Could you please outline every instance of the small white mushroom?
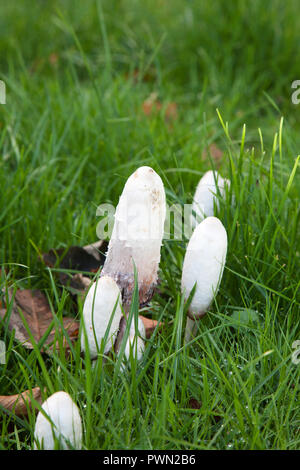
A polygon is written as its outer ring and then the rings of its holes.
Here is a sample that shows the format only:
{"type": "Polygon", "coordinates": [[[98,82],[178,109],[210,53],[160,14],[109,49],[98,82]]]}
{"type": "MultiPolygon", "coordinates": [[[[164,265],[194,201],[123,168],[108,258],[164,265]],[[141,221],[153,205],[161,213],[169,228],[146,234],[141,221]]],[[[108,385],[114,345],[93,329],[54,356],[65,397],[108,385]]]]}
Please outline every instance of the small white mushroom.
{"type": "Polygon", "coordinates": [[[185,337],[185,341],[189,341],[194,325],[195,319],[203,316],[217,293],[222,276],[226,258],[227,250],[227,234],[223,225],[219,219],[215,217],[208,217],[201,222],[195,229],[187,246],[182,272],[181,287],[186,300],[188,298],[195,284],[196,286],[193,298],[189,307],[185,337]]]}
{"type": "Polygon", "coordinates": [[[101,275],[107,275],[115,279],[123,295],[124,305],[128,305],[131,299],[134,285],[134,263],[137,269],[140,304],[146,303],[152,297],[154,288],[157,282],[157,277],[160,258],[160,252],[164,231],[164,224],[166,212],[166,205],[164,187],[160,177],[152,168],[145,166],[137,169],[128,179],[121,194],[115,214],[115,220],[112,235],[110,240],[106,260],[101,275]]]}
{"type": "Polygon", "coordinates": [[[121,319],[123,316],[121,308],[121,293],[118,286],[114,280],[107,276],[103,276],[93,283],[88,292],[84,302],[83,311],[83,326],[86,330],[81,332],[81,350],[85,351],[86,344],[85,335],[85,331],[87,337],[91,358],[96,358],[101,346],[101,342],[104,338],[111,318],[113,316],[104,349],[104,355],[111,349],[117,336],[121,319]]]}
{"type": "MultiPolygon", "coordinates": [[[[132,322],[130,328],[128,337],[126,343],[124,353],[124,364],[121,365],[121,370],[125,371],[125,362],[130,366],[130,357],[136,358],[137,361],[140,361],[142,358],[145,350],[145,346],[144,339],[146,336],[146,332],[144,324],[141,318],[139,316],[138,319],[137,332],[135,326],[135,321],[133,317],[132,322]]],[[[123,337],[125,332],[126,326],[126,318],[123,325],[121,335],[120,333],[121,340],[123,337]]]]}
{"type": "Polygon", "coordinates": [[[216,171],[211,170],[206,172],[200,180],[196,189],[195,194],[193,200],[192,209],[195,213],[195,217],[192,213],[191,218],[191,224],[193,228],[199,223],[206,217],[213,216],[215,215],[214,211],[214,207],[219,208],[218,190],[221,196],[221,197],[225,198],[226,191],[225,186],[229,187],[231,182],[227,179],[223,179],[220,174],[216,171]]]}
{"type": "Polygon", "coordinates": [[[59,391],[50,396],[42,405],[42,408],[47,416],[47,418],[40,410],[37,416],[34,433],[34,449],[54,450],[57,442],[61,449],[81,449],[82,445],[82,424],[78,408],[71,398],[69,394],[63,391],[59,391]]]}
{"type": "Polygon", "coordinates": [[[138,331],[136,331],[134,317],[132,321],[129,334],[126,344],[125,349],[125,356],[128,361],[130,358],[130,353],[131,349],[134,358],[136,355],[138,362],[142,358],[145,348],[145,344],[143,339],[146,335],[144,324],[141,318],[138,316],[138,326],[137,324],[138,331]]]}
{"type": "Polygon", "coordinates": [[[127,341],[125,348],[125,356],[128,362],[129,360],[130,362],[130,355],[132,350],[132,355],[135,359],[135,356],[138,362],[142,359],[145,349],[145,344],[142,338],[138,336],[130,336],[127,341]]]}

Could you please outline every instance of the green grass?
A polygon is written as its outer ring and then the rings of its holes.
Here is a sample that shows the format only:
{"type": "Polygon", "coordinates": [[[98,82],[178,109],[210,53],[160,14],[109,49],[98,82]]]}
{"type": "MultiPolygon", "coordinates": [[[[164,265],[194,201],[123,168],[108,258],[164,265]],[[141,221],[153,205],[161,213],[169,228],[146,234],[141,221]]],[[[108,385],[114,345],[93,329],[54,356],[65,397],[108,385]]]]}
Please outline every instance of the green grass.
{"type": "MultiPolygon", "coordinates": [[[[217,213],[227,229],[229,245],[227,263],[218,295],[208,314],[200,321],[197,336],[190,345],[183,345],[182,337],[187,311],[179,293],[181,270],[186,243],[172,240],[164,243],[160,268],[161,289],[151,303],[151,314],[168,324],[160,334],[157,330],[147,344],[144,360],[120,374],[111,363],[103,369],[101,362],[93,369],[88,358],[81,359],[79,341],[66,361],[61,350],[52,357],[39,354],[39,344],[33,351],[25,350],[1,324],[0,335],[7,347],[7,363],[0,366],[0,395],[14,394],[36,386],[45,387],[44,398],[61,389],[69,392],[80,408],[84,426],[84,449],[300,449],[299,366],[292,363],[292,343],[300,338],[299,153],[300,106],[291,103],[291,84],[300,74],[297,60],[300,29],[297,1],[275,1],[266,8],[262,1],[199,2],[159,1],[79,1],[25,2],[2,4],[0,22],[0,76],[7,88],[6,105],[0,105],[0,252],[2,289],[9,284],[19,288],[40,288],[46,293],[59,322],[64,314],[76,316],[68,291],[62,290],[54,274],[40,263],[38,254],[54,248],[88,244],[96,240],[96,207],[103,202],[116,203],[128,176],[140,165],[151,165],[163,178],[169,203],[189,204],[200,176],[216,163],[202,152],[213,142],[224,152],[218,171],[231,180],[231,191],[217,213]],[[142,105],[152,92],[157,92],[163,108],[151,116],[144,116],[142,105]],[[163,114],[169,102],[177,103],[178,117],[167,123],[163,114]],[[250,309],[249,321],[239,322],[233,313],[250,309]],[[200,409],[189,408],[191,397],[201,403],[200,409]]],[[[31,449],[35,415],[16,419],[0,410],[0,449],[31,449]]]]}

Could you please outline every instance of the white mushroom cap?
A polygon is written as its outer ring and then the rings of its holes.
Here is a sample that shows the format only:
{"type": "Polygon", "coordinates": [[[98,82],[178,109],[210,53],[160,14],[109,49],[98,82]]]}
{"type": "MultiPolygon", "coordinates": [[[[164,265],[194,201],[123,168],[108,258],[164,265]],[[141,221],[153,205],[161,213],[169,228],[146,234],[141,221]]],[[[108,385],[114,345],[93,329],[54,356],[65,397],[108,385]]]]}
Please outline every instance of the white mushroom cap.
{"type": "Polygon", "coordinates": [[[55,446],[55,440],[59,441],[61,448],[66,449],[72,448],[77,449],[81,449],[82,443],[82,425],[79,410],[67,392],[59,391],[50,396],[42,405],[42,408],[50,419],[50,421],[40,410],[37,416],[35,427],[34,436],[35,442],[34,449],[54,450],[55,446]]]}
{"type": "Polygon", "coordinates": [[[227,234],[223,225],[219,219],[215,217],[209,217],[205,219],[196,227],[188,244],[183,265],[182,274],[181,287],[186,299],[187,299],[196,282],[196,287],[194,295],[189,308],[189,312],[191,316],[203,316],[210,305],[217,292],[222,277],[227,251],[227,234]]]}
{"type": "Polygon", "coordinates": [[[219,209],[218,190],[219,190],[221,196],[224,198],[226,193],[225,190],[225,186],[230,186],[230,181],[227,179],[223,179],[220,174],[216,171],[210,170],[203,175],[198,184],[193,200],[192,209],[196,215],[196,222],[195,220],[195,216],[191,215],[191,221],[193,227],[197,223],[194,222],[200,223],[205,217],[214,216],[214,204],[219,209]]]}
{"type": "Polygon", "coordinates": [[[164,224],[166,212],[166,205],[164,187],[160,177],[152,168],[145,166],[137,169],[128,179],[119,200],[115,215],[115,221],[105,263],[102,271],[102,275],[108,275],[114,278],[125,295],[125,303],[130,299],[134,284],[134,263],[137,269],[140,298],[140,302],[145,302],[152,293],[153,288],[157,281],[157,275],[160,258],[160,252],[164,230],[164,224]]]}
{"type": "MultiPolygon", "coordinates": [[[[107,353],[112,347],[118,333],[120,322],[123,316],[121,308],[121,293],[114,279],[107,276],[103,276],[93,283],[86,296],[83,308],[83,319],[89,346],[91,357],[96,357],[101,347],[101,342],[104,338],[113,312],[114,314],[108,334],[107,341],[104,347],[104,353],[107,353]]],[[[85,338],[84,331],[82,331],[81,338],[81,350],[85,352],[85,338]]]]}

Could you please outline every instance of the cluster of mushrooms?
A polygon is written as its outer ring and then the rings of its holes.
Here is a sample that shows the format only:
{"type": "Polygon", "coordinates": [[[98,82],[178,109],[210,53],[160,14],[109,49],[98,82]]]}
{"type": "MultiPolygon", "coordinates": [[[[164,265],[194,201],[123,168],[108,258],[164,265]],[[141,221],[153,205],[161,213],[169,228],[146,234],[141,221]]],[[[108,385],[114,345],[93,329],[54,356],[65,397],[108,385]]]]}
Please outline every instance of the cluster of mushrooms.
{"type": "MultiPolygon", "coordinates": [[[[136,278],[138,283],[139,301],[140,305],[145,305],[150,301],[158,280],[158,272],[166,211],[166,198],[163,184],[160,177],[152,168],[145,166],[139,168],[128,178],[116,208],[114,225],[104,265],[100,273],[90,287],[84,301],[81,334],[81,349],[83,353],[89,350],[90,358],[96,360],[100,353],[107,354],[111,351],[118,355],[127,324],[136,278]]],[[[211,304],[217,292],[222,277],[227,251],[227,234],[222,222],[213,214],[219,203],[220,197],[225,197],[226,188],[231,184],[215,171],[208,171],[199,182],[193,199],[191,222],[195,227],[187,246],[182,271],[181,287],[185,300],[190,299],[191,290],[195,289],[189,305],[184,342],[188,342],[193,334],[197,319],[203,316],[211,304]]],[[[57,441],[62,449],[80,449],[82,445],[82,426],[79,411],[76,405],[67,393],[61,391],[53,394],[43,403],[42,408],[37,417],[34,435],[34,448],[39,449],[54,449],[57,441]]],[[[145,328],[142,320],[132,318],[124,353],[127,362],[132,354],[140,361],[145,348],[145,328]]]]}

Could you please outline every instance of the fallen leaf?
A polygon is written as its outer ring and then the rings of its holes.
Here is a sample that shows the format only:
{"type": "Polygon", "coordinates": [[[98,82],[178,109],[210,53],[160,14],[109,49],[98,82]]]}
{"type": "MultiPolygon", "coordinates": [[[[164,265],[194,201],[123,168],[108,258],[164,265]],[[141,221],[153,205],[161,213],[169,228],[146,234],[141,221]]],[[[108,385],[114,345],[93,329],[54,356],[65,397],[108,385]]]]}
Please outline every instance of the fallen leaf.
{"type": "MultiPolygon", "coordinates": [[[[43,255],[43,260],[46,265],[52,268],[56,268],[66,270],[96,273],[103,265],[105,260],[105,253],[107,249],[108,243],[101,240],[94,243],[83,247],[77,246],[73,246],[66,250],[64,249],[53,249],[43,255]]],[[[59,272],[59,278],[62,285],[69,287],[74,290],[74,294],[85,289],[89,284],[89,278],[81,275],[64,272],[59,272]]]]}
{"type": "MultiPolygon", "coordinates": [[[[142,107],[143,111],[146,116],[151,116],[156,114],[162,110],[163,106],[162,102],[158,100],[158,96],[157,92],[154,92],[143,102],[142,107]]],[[[173,102],[169,102],[164,107],[164,117],[167,122],[175,121],[178,117],[177,103],[173,102]]]]}
{"type": "Polygon", "coordinates": [[[215,423],[217,424],[222,418],[222,416],[220,415],[212,415],[212,417],[215,423]]]}
{"type": "Polygon", "coordinates": [[[161,103],[158,99],[158,95],[156,92],[152,92],[149,97],[143,102],[142,107],[143,111],[146,116],[149,116],[158,111],[162,108],[162,104],[161,103]]]}
{"type": "MultiPolygon", "coordinates": [[[[29,349],[33,349],[33,345],[31,342],[30,336],[27,331],[19,311],[21,311],[35,341],[37,344],[41,339],[53,320],[53,315],[46,297],[40,290],[17,290],[14,299],[12,300],[12,291],[8,290],[9,299],[13,301],[12,310],[9,319],[8,329],[14,330],[16,339],[21,342],[23,346],[29,349]]],[[[71,341],[75,341],[78,337],[79,327],[79,322],[70,317],[63,317],[63,326],[71,341]]],[[[48,353],[53,351],[54,344],[57,328],[54,326],[50,332],[44,344],[42,351],[48,353]]],[[[6,309],[0,309],[0,318],[5,319],[7,313],[6,309]]],[[[64,336],[63,346],[67,350],[70,348],[67,340],[64,336]]]]}
{"type": "MultiPolygon", "coordinates": [[[[146,334],[146,338],[149,339],[157,326],[158,322],[159,321],[149,318],[145,317],[141,315],[139,315],[139,316],[143,322],[145,329],[146,334]]],[[[165,325],[164,323],[160,323],[159,326],[159,328],[163,327],[165,325]]]]}
{"type": "Polygon", "coordinates": [[[89,272],[97,272],[99,268],[103,265],[105,258],[104,252],[107,250],[107,242],[101,240],[101,241],[95,243],[84,247],[77,246],[73,246],[66,250],[64,249],[52,249],[47,253],[43,254],[43,261],[50,267],[58,266],[63,269],[66,269],[89,272]]]}
{"type": "Polygon", "coordinates": [[[175,102],[169,102],[166,108],[165,115],[165,119],[168,121],[172,121],[177,119],[178,118],[178,114],[177,105],[175,102]]]}
{"type": "Polygon", "coordinates": [[[87,291],[91,283],[92,282],[90,278],[87,277],[82,275],[81,273],[77,273],[72,277],[71,286],[74,290],[78,292],[79,291],[85,294],[85,291],[87,291]]]}
{"type": "Polygon", "coordinates": [[[212,143],[208,148],[208,150],[206,148],[203,152],[203,156],[206,160],[208,157],[208,152],[209,152],[210,155],[216,164],[219,164],[221,161],[223,157],[224,152],[214,143],[212,143]]]}
{"type": "Polygon", "coordinates": [[[202,405],[201,402],[200,402],[194,398],[190,398],[188,403],[188,407],[194,409],[200,409],[202,405]]]}
{"type": "Polygon", "coordinates": [[[137,68],[130,74],[126,72],[125,77],[128,81],[128,79],[132,79],[133,83],[136,84],[140,82],[140,81],[145,82],[152,82],[154,81],[156,77],[156,73],[155,69],[151,68],[150,67],[146,73],[141,70],[137,68]]]}
{"type": "Polygon", "coordinates": [[[40,387],[36,387],[31,390],[27,390],[21,393],[13,395],[5,396],[0,396],[0,406],[12,412],[17,416],[28,416],[28,409],[32,409],[32,398],[36,401],[41,404],[42,402],[42,395],[40,387]]]}
{"type": "Polygon", "coordinates": [[[157,325],[157,320],[150,319],[145,317],[141,315],[139,315],[143,322],[145,328],[146,334],[146,338],[150,338],[157,325]]]}
{"type": "Polygon", "coordinates": [[[59,57],[57,53],[54,52],[50,54],[49,59],[49,63],[54,67],[56,67],[58,64],[59,57]]]}

